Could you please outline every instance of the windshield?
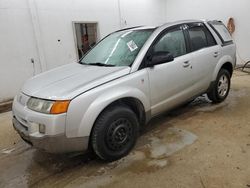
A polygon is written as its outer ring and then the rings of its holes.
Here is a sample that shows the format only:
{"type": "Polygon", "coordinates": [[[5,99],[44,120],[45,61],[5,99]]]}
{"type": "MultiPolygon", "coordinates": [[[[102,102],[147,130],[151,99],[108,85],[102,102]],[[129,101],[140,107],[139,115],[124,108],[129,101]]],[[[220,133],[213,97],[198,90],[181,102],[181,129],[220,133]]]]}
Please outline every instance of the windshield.
{"type": "Polygon", "coordinates": [[[122,31],[116,32],[108,36],[99,43],[85,56],[81,59],[80,63],[85,64],[101,66],[130,66],[134,61],[137,55],[142,47],[153,31],[152,29],[148,29],[146,30],[122,31]]]}

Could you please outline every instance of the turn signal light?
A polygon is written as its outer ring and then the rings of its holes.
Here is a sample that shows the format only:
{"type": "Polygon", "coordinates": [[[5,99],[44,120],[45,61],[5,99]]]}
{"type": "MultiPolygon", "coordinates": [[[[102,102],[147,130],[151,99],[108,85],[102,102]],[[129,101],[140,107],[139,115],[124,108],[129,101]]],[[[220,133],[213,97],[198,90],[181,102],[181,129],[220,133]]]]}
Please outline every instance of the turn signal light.
{"type": "Polygon", "coordinates": [[[70,101],[66,100],[68,101],[55,101],[52,106],[50,112],[50,114],[58,114],[65,113],[67,112],[70,101]]]}

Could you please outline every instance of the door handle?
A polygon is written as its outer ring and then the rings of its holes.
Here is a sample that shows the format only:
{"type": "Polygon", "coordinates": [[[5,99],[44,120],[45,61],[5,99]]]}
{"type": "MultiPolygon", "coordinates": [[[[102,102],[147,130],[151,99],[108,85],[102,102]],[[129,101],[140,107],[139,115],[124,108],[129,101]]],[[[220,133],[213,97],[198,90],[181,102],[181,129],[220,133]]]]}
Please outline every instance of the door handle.
{"type": "Polygon", "coordinates": [[[184,63],[183,61],[183,67],[186,68],[190,66],[190,65],[189,61],[185,61],[184,63]]]}
{"type": "Polygon", "coordinates": [[[214,52],[214,57],[218,57],[219,53],[220,52],[214,52]]]}

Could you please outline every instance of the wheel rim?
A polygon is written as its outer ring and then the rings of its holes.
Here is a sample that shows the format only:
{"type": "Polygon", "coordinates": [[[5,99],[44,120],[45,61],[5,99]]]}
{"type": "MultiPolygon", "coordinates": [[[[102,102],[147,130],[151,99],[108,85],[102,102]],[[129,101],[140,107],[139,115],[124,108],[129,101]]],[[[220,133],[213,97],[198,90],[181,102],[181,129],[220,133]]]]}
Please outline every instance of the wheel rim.
{"type": "Polygon", "coordinates": [[[120,118],[120,119],[114,121],[110,126],[107,132],[106,139],[106,141],[108,148],[114,151],[118,151],[122,150],[125,146],[129,144],[129,141],[131,141],[133,136],[133,132],[132,125],[129,120],[128,120],[124,118],[120,118]]]}
{"type": "Polygon", "coordinates": [[[222,75],[219,80],[218,83],[218,93],[220,97],[225,97],[226,93],[227,94],[229,86],[229,81],[227,76],[226,75],[222,75]]]}

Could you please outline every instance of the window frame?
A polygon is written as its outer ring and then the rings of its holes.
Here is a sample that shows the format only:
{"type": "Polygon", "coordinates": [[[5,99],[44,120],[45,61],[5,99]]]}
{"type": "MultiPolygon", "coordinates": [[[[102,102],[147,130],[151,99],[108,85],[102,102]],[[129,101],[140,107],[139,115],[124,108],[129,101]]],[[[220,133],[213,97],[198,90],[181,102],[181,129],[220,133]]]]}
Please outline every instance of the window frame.
{"type": "Polygon", "coordinates": [[[184,26],[187,24],[179,24],[167,28],[160,32],[156,38],[154,40],[147,51],[140,65],[138,70],[142,69],[147,67],[147,62],[149,61],[149,57],[151,57],[154,48],[157,42],[159,42],[163,36],[167,34],[169,32],[175,30],[181,30],[183,33],[184,38],[185,42],[186,49],[186,53],[180,56],[174,58],[177,58],[187,54],[190,53],[190,47],[185,31],[184,26]]]}
{"type": "Polygon", "coordinates": [[[185,32],[186,32],[189,43],[190,49],[190,53],[201,50],[202,49],[208,48],[214,46],[218,45],[218,44],[213,35],[209,30],[205,24],[201,22],[195,22],[193,23],[188,23],[186,24],[187,28],[186,30],[185,28],[185,32]],[[192,45],[191,38],[189,32],[191,28],[193,28],[194,27],[200,27],[203,32],[204,32],[206,39],[206,43],[208,44],[204,47],[197,50],[194,50],[193,51],[191,43],[192,45]],[[208,38],[208,33],[211,36],[214,42],[214,44],[213,45],[209,45],[208,38]]]}

